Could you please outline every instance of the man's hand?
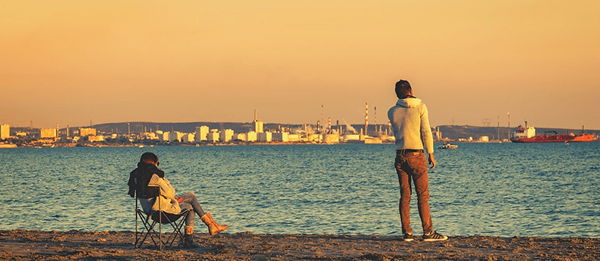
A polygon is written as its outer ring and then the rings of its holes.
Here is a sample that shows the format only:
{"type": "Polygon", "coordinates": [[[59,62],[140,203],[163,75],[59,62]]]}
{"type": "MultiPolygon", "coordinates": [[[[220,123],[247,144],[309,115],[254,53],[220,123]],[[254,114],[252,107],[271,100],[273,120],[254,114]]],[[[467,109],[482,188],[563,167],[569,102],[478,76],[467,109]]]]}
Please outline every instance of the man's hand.
{"type": "Polygon", "coordinates": [[[433,153],[429,153],[429,156],[428,161],[431,166],[429,169],[434,169],[436,166],[436,162],[434,156],[434,154],[433,153]]]}

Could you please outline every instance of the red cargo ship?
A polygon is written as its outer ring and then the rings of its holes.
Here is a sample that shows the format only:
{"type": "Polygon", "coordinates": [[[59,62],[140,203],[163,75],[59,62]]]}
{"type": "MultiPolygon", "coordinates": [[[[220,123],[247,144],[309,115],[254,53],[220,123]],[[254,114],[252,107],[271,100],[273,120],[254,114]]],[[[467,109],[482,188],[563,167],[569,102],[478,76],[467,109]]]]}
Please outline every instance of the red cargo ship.
{"type": "Polygon", "coordinates": [[[528,127],[527,129],[519,125],[518,130],[514,134],[514,135],[511,139],[512,142],[519,143],[535,143],[558,142],[589,142],[594,141],[594,134],[586,134],[584,133],[579,135],[571,134],[560,134],[560,135],[556,132],[552,132],[553,134],[549,135],[545,133],[544,135],[535,135],[535,127],[528,127]]]}

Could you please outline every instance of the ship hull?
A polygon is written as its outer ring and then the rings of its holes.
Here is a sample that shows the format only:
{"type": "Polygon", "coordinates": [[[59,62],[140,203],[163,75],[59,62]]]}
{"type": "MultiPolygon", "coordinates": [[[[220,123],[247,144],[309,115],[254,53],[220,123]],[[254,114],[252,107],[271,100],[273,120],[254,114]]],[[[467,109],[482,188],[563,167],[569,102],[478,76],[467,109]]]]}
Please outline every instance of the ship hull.
{"type": "Polygon", "coordinates": [[[560,135],[542,135],[536,136],[529,138],[515,138],[511,139],[512,142],[519,143],[540,143],[563,142],[589,142],[593,141],[594,134],[571,135],[564,134],[560,135]]]}

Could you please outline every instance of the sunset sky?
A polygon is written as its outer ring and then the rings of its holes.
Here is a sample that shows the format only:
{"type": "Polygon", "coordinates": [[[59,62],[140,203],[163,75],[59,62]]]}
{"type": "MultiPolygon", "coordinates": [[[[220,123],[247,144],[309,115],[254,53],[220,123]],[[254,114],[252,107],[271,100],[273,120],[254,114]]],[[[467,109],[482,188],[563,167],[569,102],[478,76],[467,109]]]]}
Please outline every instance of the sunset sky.
{"type": "Polygon", "coordinates": [[[54,127],[57,121],[61,127],[129,121],[178,122],[211,121],[249,122],[253,120],[253,111],[257,108],[260,120],[269,123],[315,123],[321,119],[321,104],[326,118],[357,124],[363,123],[365,102],[370,103],[369,121],[373,125],[377,106],[377,123],[387,123],[387,111],[396,101],[393,86],[398,79],[409,79],[416,95],[428,105],[432,126],[450,124],[483,126],[487,118],[492,126],[506,126],[509,112],[512,127],[527,120],[530,125],[543,127],[600,129],[600,1],[593,0],[409,1],[279,1],[131,1],[25,1],[0,1],[0,123],[15,126],[54,127]]]}

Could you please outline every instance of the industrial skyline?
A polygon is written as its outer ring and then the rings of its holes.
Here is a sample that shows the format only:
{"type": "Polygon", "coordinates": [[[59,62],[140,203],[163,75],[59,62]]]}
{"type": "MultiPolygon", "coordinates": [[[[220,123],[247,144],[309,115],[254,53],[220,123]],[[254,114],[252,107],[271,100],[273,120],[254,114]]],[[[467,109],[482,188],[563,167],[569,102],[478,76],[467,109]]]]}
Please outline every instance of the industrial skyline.
{"type": "Polygon", "coordinates": [[[0,122],[16,126],[53,127],[57,121],[62,125],[85,126],[91,121],[95,123],[136,121],[159,122],[225,121],[244,122],[249,118],[246,112],[258,109],[268,122],[291,123],[313,123],[320,119],[320,106],[324,106],[325,116],[355,124],[363,123],[365,101],[379,109],[378,121],[382,122],[387,109],[395,105],[394,82],[404,78],[412,84],[416,96],[428,106],[431,125],[495,125],[496,119],[505,126],[510,112],[513,127],[524,122],[540,127],[600,129],[597,113],[600,96],[600,75],[596,72],[600,59],[600,2],[592,0],[564,1],[551,0],[545,1],[494,0],[490,1],[440,1],[384,0],[375,2],[321,1],[292,2],[268,0],[255,2],[233,1],[187,1],[167,2],[134,0],[130,1],[5,1],[0,10],[0,122]]]}
{"type": "MultiPolygon", "coordinates": [[[[389,125],[389,120],[386,113],[384,123],[377,123],[377,106],[373,107],[373,111],[374,111],[372,120],[369,123],[369,107],[368,102],[365,102],[364,113],[364,119],[362,123],[348,123],[345,119],[341,119],[343,125],[351,129],[353,129],[352,125],[359,125],[363,124],[365,130],[369,129],[370,124],[377,126],[384,125],[389,125]]],[[[331,116],[327,116],[327,123],[325,120],[324,106],[321,104],[320,120],[310,122],[296,123],[285,122],[287,123],[266,121],[265,123],[282,124],[303,124],[314,125],[317,129],[326,128],[331,128],[332,124],[332,120],[331,116]]],[[[497,126],[497,127],[504,126],[510,127],[510,113],[508,113],[507,122],[500,122],[500,117],[499,115],[497,125],[491,125],[491,118],[483,119],[481,125],[470,125],[473,126],[480,126],[484,127],[497,126]]],[[[66,124],[66,126],[60,126],[59,122],[54,122],[55,129],[67,128],[70,126],[83,127],[87,126],[91,127],[94,126],[94,122],[90,120],[88,125],[74,125],[66,124]]],[[[245,120],[240,122],[254,122],[252,123],[263,122],[258,117],[258,110],[254,108],[254,113],[252,121],[245,120]]],[[[16,127],[43,128],[50,128],[50,126],[34,126],[32,119],[28,126],[10,125],[16,127]]],[[[95,124],[117,123],[118,122],[105,122],[97,123],[95,124]]],[[[340,119],[336,119],[336,125],[340,125],[340,119]]],[[[122,121],[127,123],[134,122],[143,122],[141,121],[122,121]]],[[[214,121],[217,122],[233,122],[231,121],[214,121]]],[[[164,123],[176,123],[171,121],[167,121],[164,123]]],[[[516,127],[522,123],[518,123],[512,127],[516,127]]],[[[203,122],[201,121],[187,121],[190,122],[203,122]]],[[[178,122],[182,124],[186,122],[178,122]]],[[[447,124],[451,126],[455,124],[447,124]]],[[[565,128],[568,129],[575,129],[573,128],[565,128]]],[[[160,123],[159,121],[154,123],[160,123]]],[[[6,122],[1,124],[7,124],[6,122]]]]}

